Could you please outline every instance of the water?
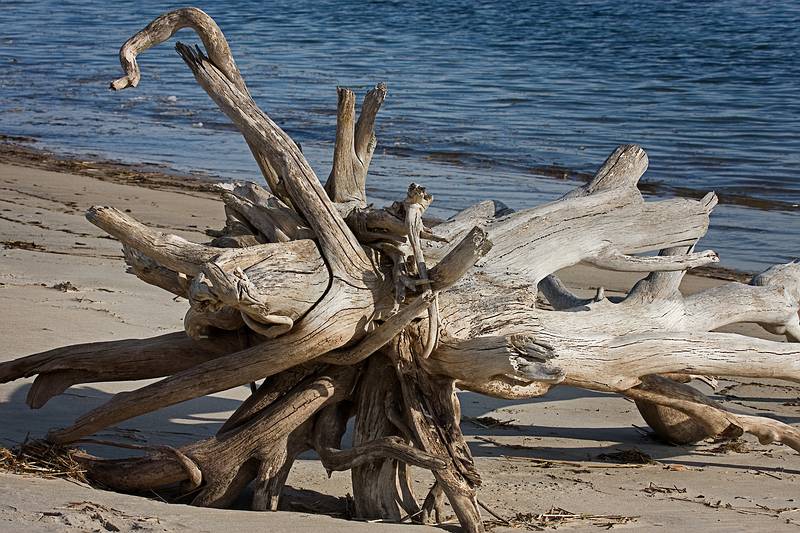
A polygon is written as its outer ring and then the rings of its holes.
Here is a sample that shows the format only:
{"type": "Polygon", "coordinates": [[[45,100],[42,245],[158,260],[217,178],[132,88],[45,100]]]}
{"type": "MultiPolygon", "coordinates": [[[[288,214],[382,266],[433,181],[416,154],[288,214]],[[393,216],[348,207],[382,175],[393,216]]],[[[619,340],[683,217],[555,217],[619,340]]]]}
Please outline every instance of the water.
{"type": "MultiPolygon", "coordinates": [[[[439,214],[449,214],[482,198],[497,198],[518,209],[550,200],[577,184],[573,181],[542,176],[542,168],[554,165],[571,174],[594,171],[617,144],[635,142],[647,149],[651,164],[644,180],[660,196],[716,190],[723,200],[712,217],[712,228],[701,245],[719,250],[726,265],[753,270],[800,255],[800,83],[800,4],[791,1],[690,3],[657,1],[529,2],[509,0],[466,5],[450,0],[410,3],[359,0],[267,3],[221,0],[200,5],[222,26],[255,99],[299,142],[320,176],[327,176],[332,152],[337,84],[352,87],[361,94],[380,80],[388,82],[390,94],[378,120],[379,149],[371,168],[369,193],[377,204],[400,197],[409,181],[423,182],[434,193],[439,214]],[[744,206],[756,199],[762,210],[744,206]]],[[[182,5],[153,1],[101,3],[1,0],[0,11],[0,133],[31,136],[53,150],[140,162],[164,163],[174,168],[236,178],[255,178],[259,173],[240,137],[195,82],[169,43],[140,56],[143,79],[139,88],[113,94],[106,85],[120,74],[116,51],[127,38],[160,13],[182,5]]],[[[186,43],[200,42],[188,29],[176,36],[186,43]]]]}

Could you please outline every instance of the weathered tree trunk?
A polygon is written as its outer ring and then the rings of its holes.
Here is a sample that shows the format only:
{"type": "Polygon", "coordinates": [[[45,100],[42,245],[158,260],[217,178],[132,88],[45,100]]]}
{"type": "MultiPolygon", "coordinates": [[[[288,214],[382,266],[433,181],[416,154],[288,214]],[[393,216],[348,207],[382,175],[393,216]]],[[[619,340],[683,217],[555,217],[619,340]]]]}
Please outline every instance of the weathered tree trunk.
{"type": "Polygon", "coordinates": [[[111,84],[117,90],[138,85],[137,54],[169,38],[179,28],[190,26],[202,38],[206,54],[178,43],[177,49],[197,80],[244,136],[271,190],[247,182],[220,187],[227,222],[211,244],[197,244],[149,228],[111,207],[93,207],[86,218],[122,242],[130,271],[143,280],[190,300],[184,331],[154,338],[70,346],[0,364],[0,382],[38,374],[27,401],[34,409],[75,383],[164,377],[161,381],[118,395],[65,428],[52,430],[46,438],[61,444],[80,443],[107,426],[196,397],[265,379],[215,436],[180,449],[158,448],[139,458],[111,460],[80,454],[90,477],[119,490],[149,489],[181,483],[197,505],[226,506],[249,484],[254,484],[253,509],[274,510],[295,456],[314,448],[327,471],[352,469],[356,511],[361,517],[398,519],[407,514],[426,522],[443,520],[445,497],[465,531],[483,530],[476,494],[481,480],[461,432],[457,387],[503,398],[527,398],[541,395],[561,383],[622,394],[635,400],[650,425],[665,438],[688,443],[709,435],[755,434],[762,442],[782,442],[800,451],[800,431],[775,420],[731,414],[683,382],[693,375],[768,377],[800,381],[800,346],[711,331],[734,322],[754,322],[793,341],[800,341],[800,263],[772,267],[747,285],[732,283],[685,298],[677,288],[686,269],[719,261],[714,251],[692,252],[695,242],[705,234],[716,197],[645,202],[635,185],[647,167],[647,156],[639,146],[621,146],[605,162],[591,182],[546,205],[514,213],[497,202],[482,202],[431,228],[422,217],[433,197],[412,183],[406,197],[381,210],[366,205],[366,175],[376,144],[374,123],[387,91],[384,83],[367,93],[356,120],[354,92],[339,88],[333,169],[324,188],[294,141],[254,103],[218,26],[202,11],[188,7],[161,16],[124,44],[119,55],[127,76],[111,84]],[[553,273],[580,262],[620,271],[653,272],[619,301],[579,298],[568,291],[553,273]],[[422,503],[411,492],[409,465],[430,469],[436,481],[422,503]],[[354,447],[342,450],[341,439],[349,418],[355,417],[354,447]],[[555,310],[536,308],[539,290],[555,310]],[[634,255],[660,249],[659,256],[634,255]]]}

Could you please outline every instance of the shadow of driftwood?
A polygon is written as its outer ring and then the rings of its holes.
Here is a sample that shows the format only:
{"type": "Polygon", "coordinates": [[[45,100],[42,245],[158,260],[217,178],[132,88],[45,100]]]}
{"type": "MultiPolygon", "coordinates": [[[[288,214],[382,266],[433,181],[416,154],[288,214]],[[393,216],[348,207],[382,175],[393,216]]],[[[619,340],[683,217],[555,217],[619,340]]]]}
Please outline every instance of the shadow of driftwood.
{"type": "MultiPolygon", "coordinates": [[[[466,417],[462,424],[462,430],[470,442],[471,451],[475,457],[492,457],[505,456],[543,460],[582,461],[597,460],[597,456],[635,447],[658,461],[667,464],[677,457],[683,457],[679,463],[715,466],[715,462],[703,462],[701,457],[711,457],[710,452],[694,446],[676,446],[662,443],[632,425],[644,425],[633,409],[630,425],[604,426],[597,427],[574,425],[574,418],[564,425],[521,424],[486,426],[470,420],[502,408],[525,406],[528,411],[527,417],[540,408],[557,406],[559,402],[584,399],[609,400],[614,395],[560,386],[544,397],[521,401],[498,400],[468,392],[458,392],[466,417]],[[684,457],[691,454],[697,456],[696,460],[687,462],[684,457]],[[570,441],[567,447],[558,443],[565,440],[570,441]],[[480,441],[486,437],[495,442],[480,441]]],[[[97,434],[99,438],[139,444],[163,444],[179,446],[214,435],[224,421],[240,404],[240,399],[206,396],[165,408],[124,422],[117,426],[109,427],[97,434]]],[[[5,402],[0,403],[0,419],[3,423],[0,433],[3,444],[10,446],[29,438],[42,438],[50,428],[64,427],[89,410],[109,400],[113,395],[97,387],[86,385],[69,389],[66,393],[53,399],[41,409],[31,411],[24,402],[31,384],[27,383],[15,387],[5,402]]],[[[91,451],[110,458],[136,455],[131,450],[87,447],[91,451]]],[[[750,465],[746,454],[733,464],[729,458],[716,465],[730,468],[753,469],[755,462],[750,465]]],[[[351,445],[352,420],[342,445],[351,445]]],[[[341,501],[329,501],[337,509],[329,514],[341,513],[341,501]]],[[[314,452],[306,452],[301,459],[316,459],[314,452]]],[[[771,470],[759,465],[758,470],[771,470]]],[[[243,387],[241,397],[248,393],[243,387]]],[[[776,417],[785,421],[791,417],[776,417]]],[[[139,385],[132,383],[129,389],[139,385]]]]}

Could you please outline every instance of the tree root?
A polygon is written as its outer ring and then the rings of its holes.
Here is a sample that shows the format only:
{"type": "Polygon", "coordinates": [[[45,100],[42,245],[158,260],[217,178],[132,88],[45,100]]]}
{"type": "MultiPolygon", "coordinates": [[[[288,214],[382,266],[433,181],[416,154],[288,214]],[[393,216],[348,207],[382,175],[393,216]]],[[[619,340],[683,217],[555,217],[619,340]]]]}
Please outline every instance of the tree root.
{"type": "Polygon", "coordinates": [[[186,7],[159,17],[124,44],[119,54],[126,75],[111,84],[117,90],[135,86],[141,81],[136,56],[187,26],[199,33],[206,52],[178,43],[176,48],[198,83],[243,134],[270,190],[245,182],[219,188],[226,222],[209,245],[151,229],[112,207],[92,207],[86,218],[121,241],[130,271],[146,282],[190,300],[184,331],[144,340],[115,341],[65,347],[0,364],[0,382],[37,375],[27,401],[36,408],[75,383],[164,377],[161,381],[116,396],[64,428],[47,434],[54,443],[88,442],[88,436],[108,426],[189,399],[264,380],[212,437],[180,448],[144,447],[145,457],[106,460],[81,452],[75,455],[95,482],[121,491],[149,490],[178,485],[183,498],[202,506],[227,507],[249,484],[253,486],[252,509],[275,510],[296,455],[313,448],[327,472],[351,469],[356,515],[365,518],[442,523],[447,500],[465,531],[484,531],[476,493],[482,481],[460,429],[460,408],[455,387],[501,398],[522,399],[540,396],[560,383],[632,397],[655,432],[676,442],[693,442],[708,435],[737,436],[747,431],[764,443],[781,442],[800,452],[800,430],[773,419],[732,414],[679,380],[718,375],[778,378],[800,382],[800,345],[711,331],[737,322],[753,322],[792,341],[800,341],[800,263],[776,266],[755,277],[749,285],[732,283],[683,297],[678,288],[686,269],[718,261],[715,252],[693,252],[694,244],[705,234],[717,197],[645,201],[636,185],[649,164],[644,150],[635,145],[619,146],[587,184],[548,204],[516,212],[495,201],[482,202],[443,222],[423,217],[433,197],[413,183],[404,199],[379,210],[367,204],[366,177],[376,146],[375,121],[387,92],[383,83],[366,93],[356,121],[354,91],[339,88],[333,167],[324,188],[296,143],[254,102],[217,24],[201,10],[186,7]],[[607,299],[601,287],[592,298],[577,297],[555,276],[558,270],[583,262],[614,271],[651,272],[624,297],[607,299]],[[411,490],[411,466],[430,470],[436,481],[421,504],[411,490]],[[348,419],[355,418],[352,448],[341,445],[348,419]],[[537,308],[538,292],[547,299],[554,310],[537,308]],[[661,250],[658,256],[636,255],[661,250]]]}

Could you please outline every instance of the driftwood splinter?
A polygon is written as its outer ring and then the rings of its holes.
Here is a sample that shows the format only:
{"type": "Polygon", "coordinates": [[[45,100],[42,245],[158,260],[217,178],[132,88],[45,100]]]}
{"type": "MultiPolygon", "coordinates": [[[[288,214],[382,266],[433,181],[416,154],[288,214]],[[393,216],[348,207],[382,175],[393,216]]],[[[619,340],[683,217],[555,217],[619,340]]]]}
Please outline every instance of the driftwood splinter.
{"type": "Polygon", "coordinates": [[[27,402],[35,409],[76,383],[164,378],[120,395],[46,437],[58,444],[77,444],[110,425],[181,402],[248,383],[263,382],[213,437],[178,449],[154,448],[141,458],[108,460],[82,453],[76,455],[90,478],[117,490],[149,490],[179,484],[196,505],[224,507],[252,483],[254,509],[275,510],[294,458],[305,450],[315,450],[326,471],[352,470],[355,511],[359,517],[398,520],[406,515],[428,524],[446,519],[445,499],[465,531],[484,530],[476,493],[482,481],[460,429],[457,387],[497,397],[518,399],[540,396],[560,383],[632,397],[655,432],[675,442],[694,442],[707,436],[753,434],[762,442],[781,442],[800,452],[800,430],[776,420],[732,414],[685,383],[694,375],[768,377],[800,382],[800,264],[776,265],[748,284],[731,283],[686,297],[677,290],[686,269],[719,261],[713,251],[693,252],[694,244],[705,234],[717,197],[645,201],[636,186],[648,164],[646,153],[636,145],[619,146],[589,183],[548,204],[516,212],[495,201],[482,202],[439,224],[423,217],[434,197],[413,183],[406,197],[381,210],[367,204],[366,175],[377,144],[374,127],[388,88],[381,83],[365,95],[357,118],[355,92],[339,88],[333,167],[324,188],[297,145],[253,100],[219,26],[201,10],[187,7],[160,16],[123,45],[119,55],[126,75],[111,84],[115,91],[137,86],[141,78],[136,56],[187,26],[200,35],[205,51],[178,43],[176,48],[198,82],[244,136],[269,188],[243,182],[219,187],[227,221],[210,244],[195,243],[152,229],[112,207],[93,206],[86,218],[122,242],[130,273],[190,301],[184,331],[161,336],[63,347],[0,364],[0,383],[36,375],[27,402]],[[603,269],[651,273],[619,301],[574,296],[554,274],[581,261],[603,269]],[[795,343],[775,342],[712,330],[736,322],[753,322],[795,343]],[[421,499],[412,492],[410,465],[430,470],[436,482],[421,499]],[[343,449],[341,440],[349,419],[355,418],[353,446],[343,449]],[[546,311],[535,304],[540,292],[555,309],[546,311]]]}

